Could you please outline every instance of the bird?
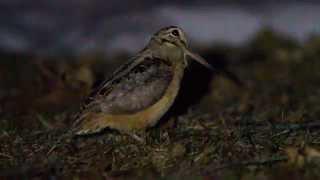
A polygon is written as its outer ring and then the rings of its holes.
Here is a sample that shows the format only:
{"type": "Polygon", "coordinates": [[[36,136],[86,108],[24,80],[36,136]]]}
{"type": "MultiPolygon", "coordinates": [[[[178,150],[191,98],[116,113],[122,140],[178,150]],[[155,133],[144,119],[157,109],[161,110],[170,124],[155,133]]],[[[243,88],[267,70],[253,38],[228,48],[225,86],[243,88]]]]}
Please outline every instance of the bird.
{"type": "Polygon", "coordinates": [[[86,135],[98,133],[106,129],[113,129],[125,134],[127,134],[142,142],[142,138],[137,135],[137,132],[142,132],[151,127],[155,126],[160,119],[169,109],[175,100],[180,89],[181,82],[188,64],[188,56],[207,68],[212,69],[214,68],[203,58],[189,49],[186,34],[182,28],[175,26],[168,26],[161,29],[154,34],[145,47],[128,61],[117,69],[108,79],[102,82],[100,86],[93,91],[81,108],[71,129],[74,135],[86,135]]]}

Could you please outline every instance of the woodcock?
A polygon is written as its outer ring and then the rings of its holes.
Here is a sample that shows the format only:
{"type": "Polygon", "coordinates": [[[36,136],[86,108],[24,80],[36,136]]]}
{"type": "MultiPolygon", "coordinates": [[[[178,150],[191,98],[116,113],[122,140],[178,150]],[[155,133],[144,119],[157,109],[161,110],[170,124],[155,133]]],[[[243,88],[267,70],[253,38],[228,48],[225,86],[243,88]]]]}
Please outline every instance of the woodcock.
{"type": "Polygon", "coordinates": [[[114,72],[110,79],[106,80],[93,94],[88,100],[88,102],[84,105],[75,122],[72,131],[77,135],[91,134],[99,132],[106,128],[115,129],[119,131],[136,137],[135,132],[154,126],[172,105],[178,93],[185,69],[188,65],[187,60],[188,56],[210,69],[212,68],[205,60],[188,49],[188,45],[184,31],[180,28],[175,26],[171,26],[163,28],[153,35],[146,47],[141,51],[127,63],[114,72]]]}

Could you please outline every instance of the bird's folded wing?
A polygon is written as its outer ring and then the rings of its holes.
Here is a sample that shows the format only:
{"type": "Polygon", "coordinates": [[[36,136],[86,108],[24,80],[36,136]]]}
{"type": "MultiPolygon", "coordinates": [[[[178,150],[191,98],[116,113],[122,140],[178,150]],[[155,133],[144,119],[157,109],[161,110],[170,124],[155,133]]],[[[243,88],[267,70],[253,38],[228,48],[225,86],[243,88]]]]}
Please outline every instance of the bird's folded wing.
{"type": "Polygon", "coordinates": [[[135,60],[130,63],[123,66],[114,74],[112,78],[101,86],[88,100],[87,104],[84,107],[78,118],[94,113],[95,114],[110,114],[114,115],[119,114],[132,114],[141,111],[157,102],[164,94],[173,77],[172,65],[166,60],[148,56],[149,57],[140,57],[139,61],[135,60]]]}

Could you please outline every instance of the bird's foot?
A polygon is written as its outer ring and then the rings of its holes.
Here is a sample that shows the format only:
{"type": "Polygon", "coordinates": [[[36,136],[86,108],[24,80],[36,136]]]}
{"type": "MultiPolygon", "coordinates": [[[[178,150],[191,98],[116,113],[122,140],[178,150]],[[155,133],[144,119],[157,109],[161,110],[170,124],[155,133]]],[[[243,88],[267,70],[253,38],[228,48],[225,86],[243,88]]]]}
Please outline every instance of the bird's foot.
{"type": "Polygon", "coordinates": [[[146,144],[146,134],[143,130],[143,132],[133,132],[127,133],[129,136],[138,142],[142,144],[146,144]]]}

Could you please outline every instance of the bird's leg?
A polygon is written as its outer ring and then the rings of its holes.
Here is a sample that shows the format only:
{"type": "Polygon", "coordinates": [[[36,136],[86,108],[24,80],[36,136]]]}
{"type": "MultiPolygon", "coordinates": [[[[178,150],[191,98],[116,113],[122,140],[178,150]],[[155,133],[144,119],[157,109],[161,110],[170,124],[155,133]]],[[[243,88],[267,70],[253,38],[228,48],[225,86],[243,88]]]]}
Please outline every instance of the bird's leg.
{"type": "Polygon", "coordinates": [[[126,134],[130,136],[132,138],[138,142],[142,144],[146,144],[146,132],[144,131],[134,131],[130,132],[126,132],[126,134]]]}

